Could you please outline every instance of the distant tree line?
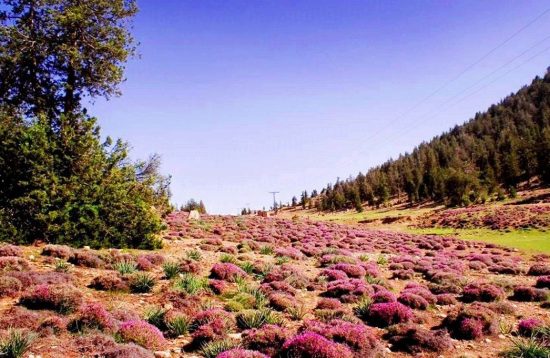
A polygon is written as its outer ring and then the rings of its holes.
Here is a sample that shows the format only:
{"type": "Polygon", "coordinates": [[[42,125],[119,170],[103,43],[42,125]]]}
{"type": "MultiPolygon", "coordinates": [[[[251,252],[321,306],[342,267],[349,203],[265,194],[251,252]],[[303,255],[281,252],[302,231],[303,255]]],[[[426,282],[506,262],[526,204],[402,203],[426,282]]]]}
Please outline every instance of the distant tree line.
{"type": "Polygon", "coordinates": [[[198,200],[200,201],[198,202],[194,199],[189,199],[186,204],[181,206],[180,209],[181,211],[185,211],[189,212],[193,210],[197,210],[200,214],[206,214],[207,212],[205,205],[202,200],[198,200]]]}
{"type": "MultiPolygon", "coordinates": [[[[530,85],[507,97],[501,103],[491,106],[485,113],[477,113],[474,118],[427,142],[422,143],[409,154],[400,155],[396,160],[391,160],[345,181],[337,180],[335,184],[328,184],[314,201],[307,197],[307,192],[303,191],[300,204],[304,209],[310,200],[319,211],[330,211],[354,208],[361,212],[364,205],[379,207],[387,204],[390,198],[405,198],[412,204],[430,200],[444,203],[450,206],[464,206],[485,201],[492,196],[502,199],[506,193],[513,196],[519,183],[528,182],[537,176],[543,184],[550,184],[550,68],[543,78],[536,77],[530,85]]],[[[295,196],[292,201],[293,206],[299,205],[295,196]]]]}
{"type": "Polygon", "coordinates": [[[135,44],[128,30],[130,21],[137,10],[134,0],[12,0],[4,1],[0,15],[0,241],[31,243],[36,240],[73,246],[155,248],[161,244],[156,235],[163,229],[162,216],[171,210],[169,185],[171,179],[160,174],[160,158],[155,155],[144,161],[132,161],[128,156],[128,143],[108,138],[102,142],[96,119],[89,116],[82,104],[85,98],[110,97],[119,94],[118,86],[123,79],[124,63],[134,54],[135,44]]]}

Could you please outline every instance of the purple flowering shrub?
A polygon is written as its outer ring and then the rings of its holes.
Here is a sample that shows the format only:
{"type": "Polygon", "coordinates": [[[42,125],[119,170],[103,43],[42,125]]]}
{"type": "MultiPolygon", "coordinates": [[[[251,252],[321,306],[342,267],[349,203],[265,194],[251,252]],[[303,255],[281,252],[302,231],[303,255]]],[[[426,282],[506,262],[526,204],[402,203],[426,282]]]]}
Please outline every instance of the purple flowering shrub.
{"type": "Polygon", "coordinates": [[[48,309],[56,311],[63,314],[72,312],[78,308],[82,302],[82,294],[73,285],[51,285],[45,284],[32,287],[23,294],[20,299],[21,305],[31,309],[48,309]]]}
{"type": "Polygon", "coordinates": [[[9,244],[2,244],[4,245],[0,245],[0,257],[8,256],[17,257],[21,257],[23,256],[23,252],[21,248],[17,246],[9,244]]]}
{"type": "Polygon", "coordinates": [[[295,260],[299,260],[303,259],[304,255],[301,251],[295,248],[291,247],[280,247],[275,249],[275,255],[279,257],[288,257],[295,260]]]}
{"type": "Polygon", "coordinates": [[[550,265],[542,264],[533,264],[529,269],[527,274],[533,276],[549,276],[550,274],[550,265]]]}
{"type": "Polygon", "coordinates": [[[25,271],[30,269],[29,262],[25,259],[15,256],[2,256],[0,259],[0,271],[25,271]]]}
{"type": "Polygon", "coordinates": [[[530,302],[537,302],[546,301],[549,295],[549,291],[547,289],[543,289],[520,285],[515,287],[514,286],[513,296],[510,298],[517,301],[530,302]]]}
{"type": "Polygon", "coordinates": [[[472,302],[476,301],[483,302],[490,302],[499,300],[503,299],[505,295],[504,291],[500,288],[494,285],[486,283],[471,283],[464,287],[462,295],[462,300],[465,302],[472,302]]]}
{"type": "Polygon", "coordinates": [[[125,292],[129,291],[129,287],[127,282],[117,273],[108,273],[103,275],[97,276],[93,279],[89,286],[91,288],[102,291],[121,291],[125,292]]]}
{"type": "Polygon", "coordinates": [[[368,296],[374,294],[374,289],[364,281],[360,279],[349,279],[345,280],[338,280],[327,283],[327,288],[324,294],[324,296],[328,297],[339,298],[342,302],[349,303],[358,301],[361,297],[368,296]]]}
{"type": "Polygon", "coordinates": [[[211,269],[211,278],[216,279],[222,280],[230,282],[234,282],[238,277],[245,277],[247,276],[246,272],[236,265],[231,263],[216,263],[211,269]]]}
{"type": "Polygon", "coordinates": [[[66,260],[70,259],[74,254],[74,253],[73,249],[68,246],[62,245],[47,245],[43,248],[42,253],[42,255],[45,256],[53,257],[61,259],[66,260]]]}
{"type": "Polygon", "coordinates": [[[356,357],[376,357],[381,351],[381,345],[374,333],[372,329],[361,323],[355,323],[339,320],[333,320],[326,323],[315,321],[305,321],[302,330],[317,333],[337,343],[344,344],[353,351],[356,357]]]}
{"type": "Polygon", "coordinates": [[[413,293],[408,292],[404,292],[397,298],[398,302],[399,302],[413,309],[423,310],[427,309],[429,305],[428,301],[421,296],[413,293]]]}
{"type": "Polygon", "coordinates": [[[543,328],[544,324],[540,319],[536,318],[527,318],[529,319],[524,319],[519,322],[518,325],[518,333],[523,336],[528,337],[530,337],[534,335],[538,329],[543,328]]]}
{"type": "Polygon", "coordinates": [[[289,329],[275,325],[267,324],[260,328],[248,330],[243,332],[243,338],[242,342],[244,347],[261,352],[269,356],[275,356],[281,348],[285,341],[286,341],[293,335],[289,329]]]}
{"type": "Polygon", "coordinates": [[[354,356],[352,352],[344,345],[336,343],[318,334],[311,332],[304,332],[286,341],[282,347],[281,356],[287,357],[316,358],[353,358],[354,356]]]}
{"type": "Polygon", "coordinates": [[[116,322],[110,313],[99,303],[89,303],[80,307],[77,316],[69,325],[70,329],[74,331],[97,330],[113,333],[116,329],[116,322]]]}
{"type": "Polygon", "coordinates": [[[21,281],[13,277],[7,276],[0,276],[0,298],[7,297],[13,297],[17,295],[22,289],[22,285],[21,281]]]}
{"type": "Polygon", "coordinates": [[[328,267],[328,269],[332,270],[336,270],[344,272],[346,275],[346,277],[353,278],[361,278],[365,276],[367,272],[362,266],[354,264],[344,263],[338,263],[328,267]]]}
{"type": "Polygon", "coordinates": [[[412,309],[398,302],[389,302],[387,303],[375,303],[371,305],[367,315],[367,322],[377,327],[386,327],[395,324],[409,322],[413,317],[412,309]]]}
{"type": "Polygon", "coordinates": [[[452,337],[459,339],[473,340],[488,335],[492,335],[496,333],[496,314],[486,306],[478,303],[467,306],[463,306],[449,313],[447,317],[442,321],[442,326],[448,329],[452,337]]]}
{"type": "Polygon", "coordinates": [[[270,357],[260,352],[249,350],[245,350],[240,348],[237,348],[226,351],[225,351],[219,354],[216,358],[268,358],[270,357]]]}
{"type": "Polygon", "coordinates": [[[537,278],[536,285],[537,288],[550,288],[550,275],[546,276],[540,276],[537,278]]]}
{"type": "Polygon", "coordinates": [[[135,343],[145,348],[158,350],[164,348],[167,343],[161,331],[156,327],[142,320],[132,320],[121,323],[119,328],[118,333],[123,341],[135,343]]]}
{"type": "Polygon", "coordinates": [[[418,354],[424,352],[430,352],[441,353],[450,349],[452,346],[451,340],[448,334],[445,330],[428,330],[421,327],[408,324],[401,324],[390,328],[384,337],[392,344],[392,350],[407,352],[411,354],[418,354]]]}

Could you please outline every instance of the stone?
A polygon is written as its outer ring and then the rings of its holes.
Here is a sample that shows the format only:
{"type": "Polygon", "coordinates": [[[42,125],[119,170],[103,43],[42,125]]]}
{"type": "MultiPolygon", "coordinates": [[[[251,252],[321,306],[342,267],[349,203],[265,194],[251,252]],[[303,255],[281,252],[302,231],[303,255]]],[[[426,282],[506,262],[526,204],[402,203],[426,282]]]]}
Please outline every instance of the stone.
{"type": "Polygon", "coordinates": [[[196,210],[191,210],[188,217],[188,220],[200,220],[200,213],[196,210]]]}

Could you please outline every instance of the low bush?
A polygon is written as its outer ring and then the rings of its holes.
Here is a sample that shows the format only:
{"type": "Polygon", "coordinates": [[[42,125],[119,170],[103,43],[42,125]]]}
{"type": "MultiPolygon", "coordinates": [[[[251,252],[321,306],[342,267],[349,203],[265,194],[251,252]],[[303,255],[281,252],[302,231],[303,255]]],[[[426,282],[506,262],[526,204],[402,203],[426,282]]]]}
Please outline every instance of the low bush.
{"type": "Polygon", "coordinates": [[[367,315],[367,322],[372,325],[378,327],[386,327],[395,324],[408,322],[413,318],[413,314],[411,309],[401,303],[397,302],[391,302],[389,303],[380,303],[372,304],[367,315]]]}
{"type": "Polygon", "coordinates": [[[550,274],[550,266],[545,264],[533,264],[529,269],[527,274],[533,276],[549,276],[550,274]]]}
{"type": "Polygon", "coordinates": [[[228,339],[219,340],[213,341],[203,344],[200,350],[200,354],[206,358],[217,358],[222,353],[233,349],[238,346],[237,342],[228,339]]]}
{"type": "Polygon", "coordinates": [[[67,260],[76,266],[86,267],[93,268],[104,268],[105,263],[99,256],[94,253],[87,250],[75,250],[72,256],[67,260]]]}
{"type": "Polygon", "coordinates": [[[145,293],[150,292],[155,285],[156,281],[154,277],[146,273],[136,273],[131,276],[129,280],[129,286],[131,291],[135,293],[145,293]]]}
{"type": "Polygon", "coordinates": [[[230,282],[234,282],[239,277],[246,277],[247,275],[245,271],[244,271],[236,265],[231,263],[216,263],[211,269],[211,278],[222,280],[230,282]]]}
{"type": "Polygon", "coordinates": [[[13,330],[13,329],[8,332],[7,338],[0,340],[0,355],[9,358],[22,358],[24,355],[30,348],[35,338],[35,335],[29,332],[21,330],[13,330]]]}
{"type": "Polygon", "coordinates": [[[98,330],[110,333],[114,333],[116,329],[116,323],[111,314],[99,303],[89,303],[79,308],[77,316],[69,325],[70,331],[81,332],[87,330],[98,330]]]}
{"type": "Polygon", "coordinates": [[[290,338],[292,334],[289,329],[275,325],[267,324],[258,329],[253,329],[243,332],[242,341],[244,347],[259,351],[271,357],[275,356],[281,348],[286,340],[290,338]]]}
{"type": "Polygon", "coordinates": [[[20,257],[14,256],[4,256],[0,258],[0,271],[26,271],[30,269],[29,262],[25,259],[20,257]]]}
{"type": "Polygon", "coordinates": [[[42,255],[61,259],[66,260],[70,259],[73,255],[74,252],[73,249],[68,246],[62,245],[47,245],[43,248],[42,253],[42,255]]]}
{"type": "Polygon", "coordinates": [[[545,289],[536,288],[528,286],[514,286],[513,296],[510,298],[517,301],[530,302],[539,302],[546,301],[549,295],[549,291],[545,289]]]}
{"type": "Polygon", "coordinates": [[[190,295],[194,295],[206,290],[209,286],[208,279],[191,274],[184,274],[175,281],[174,286],[177,290],[180,290],[190,295]]]}
{"type": "Polygon", "coordinates": [[[505,293],[502,289],[494,285],[486,283],[473,283],[465,286],[463,290],[462,297],[463,302],[472,302],[476,301],[483,302],[490,302],[500,300],[504,297],[505,293]]]}
{"type": "Polygon", "coordinates": [[[310,332],[304,332],[286,341],[282,347],[281,356],[290,357],[304,357],[327,358],[353,358],[354,356],[350,349],[343,345],[332,341],[316,333],[310,332]]]}
{"type": "Polygon", "coordinates": [[[239,348],[235,348],[223,352],[219,354],[216,358],[270,358],[267,356],[259,352],[250,350],[246,350],[239,348]]]}
{"type": "Polygon", "coordinates": [[[397,300],[401,303],[413,309],[415,309],[424,310],[428,308],[429,303],[421,296],[416,294],[405,292],[400,295],[397,300]]]}
{"type": "Polygon", "coordinates": [[[539,288],[550,288],[550,276],[539,276],[537,279],[536,283],[536,287],[539,288]]]}
{"type": "Polygon", "coordinates": [[[259,328],[266,324],[279,324],[282,322],[282,318],[278,314],[274,312],[269,309],[262,309],[260,310],[248,310],[238,314],[236,318],[238,327],[242,329],[246,329],[259,328]]]}
{"type": "Polygon", "coordinates": [[[7,276],[0,276],[0,298],[7,297],[13,297],[17,295],[22,289],[22,285],[21,281],[13,277],[7,276]]]}
{"type": "Polygon", "coordinates": [[[537,330],[543,327],[544,323],[539,319],[535,318],[527,318],[529,319],[524,319],[519,322],[518,325],[518,333],[523,336],[528,337],[534,336],[535,335],[537,330]]]}
{"type": "Polygon", "coordinates": [[[23,294],[19,302],[24,306],[31,309],[48,309],[56,311],[63,314],[71,313],[79,307],[82,302],[82,294],[74,287],[70,285],[40,285],[31,288],[23,294]]]}
{"type": "Polygon", "coordinates": [[[118,333],[123,341],[135,343],[148,349],[153,349],[155,350],[164,349],[167,343],[161,331],[156,327],[142,320],[132,320],[121,323],[118,333]]]}
{"type": "Polygon", "coordinates": [[[497,325],[496,316],[494,312],[482,304],[475,303],[471,305],[461,307],[449,313],[442,323],[443,327],[447,328],[453,338],[471,340],[480,338],[486,335],[492,335],[496,333],[497,329],[497,325]]]}
{"type": "Polygon", "coordinates": [[[179,264],[175,262],[170,261],[164,263],[163,266],[164,277],[168,279],[171,279],[175,277],[180,273],[180,269],[179,264]]]}
{"type": "Polygon", "coordinates": [[[3,244],[1,245],[0,246],[0,257],[7,256],[13,256],[22,257],[23,253],[22,249],[18,246],[13,245],[9,244],[3,244]]]}
{"type": "Polygon", "coordinates": [[[419,354],[423,352],[430,352],[441,353],[450,349],[452,346],[451,339],[445,330],[428,330],[418,326],[404,324],[391,327],[385,335],[384,338],[386,338],[392,346],[392,350],[407,352],[411,354],[419,354]]]}
{"type": "Polygon", "coordinates": [[[124,280],[117,274],[113,273],[108,273],[108,274],[97,276],[93,279],[89,286],[89,287],[97,290],[106,291],[120,291],[124,292],[129,290],[128,283],[124,280]]]}

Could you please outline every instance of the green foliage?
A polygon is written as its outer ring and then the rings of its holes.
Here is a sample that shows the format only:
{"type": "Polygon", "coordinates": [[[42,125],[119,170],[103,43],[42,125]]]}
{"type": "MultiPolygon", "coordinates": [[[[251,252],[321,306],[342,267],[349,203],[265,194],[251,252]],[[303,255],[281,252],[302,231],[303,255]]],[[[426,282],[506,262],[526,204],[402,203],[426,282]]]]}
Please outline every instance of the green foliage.
{"type": "Polygon", "coordinates": [[[223,352],[237,347],[238,343],[232,340],[226,339],[225,340],[211,341],[213,342],[206,343],[201,347],[200,352],[205,358],[216,358],[219,354],[223,352]]]}
{"type": "Polygon", "coordinates": [[[280,315],[269,309],[265,308],[258,310],[248,310],[241,313],[237,315],[237,323],[240,328],[245,329],[259,328],[266,324],[279,324],[283,321],[280,315]]]}
{"type": "Polygon", "coordinates": [[[198,202],[193,199],[190,199],[186,204],[180,207],[181,212],[182,211],[187,211],[189,212],[193,210],[197,210],[200,214],[206,214],[207,212],[204,204],[202,200],[198,202]]]}
{"type": "Polygon", "coordinates": [[[163,264],[163,268],[164,274],[167,279],[171,279],[177,276],[180,272],[180,267],[178,263],[174,262],[166,262],[163,264]]]}
{"type": "Polygon", "coordinates": [[[265,245],[267,246],[262,246],[260,249],[260,254],[267,255],[272,255],[274,251],[273,248],[274,247],[269,246],[265,245]]]}
{"type": "Polygon", "coordinates": [[[177,279],[174,285],[176,289],[186,292],[187,294],[194,295],[199,293],[207,289],[208,285],[208,280],[205,278],[199,277],[195,275],[188,273],[177,279]]]}
{"type": "Polygon", "coordinates": [[[52,132],[47,122],[41,119],[26,121],[0,110],[0,140],[3,144],[0,148],[0,190],[0,241],[9,241],[22,244],[30,244],[38,237],[52,243],[76,246],[135,248],[150,249],[161,247],[156,235],[162,228],[161,214],[168,210],[168,180],[157,173],[158,158],[136,164],[128,163],[128,146],[120,141],[113,145],[109,141],[100,145],[100,134],[93,118],[80,117],[78,126],[63,126],[60,131],[52,132]]]}
{"type": "Polygon", "coordinates": [[[186,257],[191,260],[197,261],[201,261],[202,259],[202,253],[199,251],[201,250],[193,249],[191,250],[186,252],[186,257]]]}
{"type": "Polygon", "coordinates": [[[550,356],[550,348],[534,338],[528,339],[516,339],[512,340],[514,346],[510,349],[501,353],[501,357],[512,358],[546,358],[550,356]]]}
{"type": "Polygon", "coordinates": [[[231,263],[236,264],[237,262],[237,258],[236,260],[235,256],[228,254],[222,254],[220,258],[220,262],[225,263],[231,263]]]}
{"type": "Polygon", "coordinates": [[[183,315],[178,315],[170,319],[169,319],[166,325],[168,329],[169,334],[176,337],[179,336],[184,335],[188,333],[191,325],[191,321],[187,316],[183,315]]]}
{"type": "Polygon", "coordinates": [[[155,326],[161,330],[165,330],[166,326],[165,320],[167,311],[163,308],[158,306],[154,306],[149,308],[145,311],[144,317],[147,322],[155,326]]]}
{"type": "Polygon", "coordinates": [[[354,309],[354,313],[360,318],[365,319],[367,316],[369,311],[372,304],[372,300],[370,298],[366,297],[364,298],[363,298],[355,305],[354,309]]]}
{"type": "Polygon", "coordinates": [[[244,262],[238,265],[240,268],[248,274],[253,274],[255,267],[253,263],[246,261],[248,262],[244,262]]]}
{"type": "Polygon", "coordinates": [[[35,338],[34,334],[25,332],[20,330],[9,330],[8,337],[4,340],[0,342],[0,356],[8,358],[21,358],[30,347],[35,338]]]}
{"type": "Polygon", "coordinates": [[[132,292],[137,293],[146,293],[151,291],[154,286],[156,282],[155,278],[148,274],[139,272],[130,277],[129,285],[132,292]]]}
{"type": "Polygon", "coordinates": [[[292,320],[298,321],[303,319],[307,313],[307,308],[303,305],[297,305],[299,306],[291,307],[287,308],[286,311],[290,316],[292,320]]]}
{"type": "Polygon", "coordinates": [[[125,275],[133,273],[137,270],[137,265],[135,262],[129,261],[119,261],[121,262],[116,262],[112,267],[122,275],[125,275]]]}
{"type": "Polygon", "coordinates": [[[62,260],[57,260],[55,263],[55,271],[58,272],[68,272],[70,268],[69,264],[66,261],[62,260]]]}

